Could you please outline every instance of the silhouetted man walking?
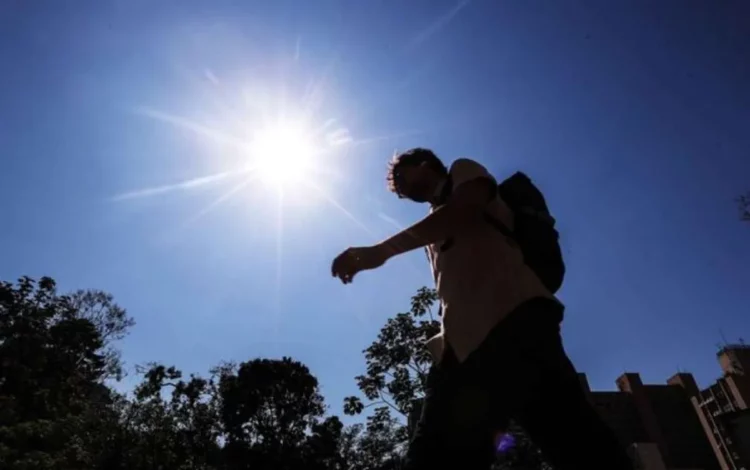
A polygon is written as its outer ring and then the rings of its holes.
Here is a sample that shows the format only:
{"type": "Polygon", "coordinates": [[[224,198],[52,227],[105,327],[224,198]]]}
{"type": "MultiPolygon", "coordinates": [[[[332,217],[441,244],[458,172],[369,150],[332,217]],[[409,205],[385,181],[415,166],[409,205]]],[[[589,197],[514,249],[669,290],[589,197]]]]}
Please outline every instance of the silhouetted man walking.
{"type": "Polygon", "coordinates": [[[333,260],[332,274],[349,284],[357,273],[382,266],[391,257],[426,246],[442,308],[442,332],[426,343],[435,361],[428,378],[422,413],[403,464],[406,470],[452,468],[488,470],[496,457],[498,441],[510,418],[519,422],[556,470],[621,470],[633,468],[626,453],[586,399],[576,371],[564,351],[559,330],[565,308],[552,294],[560,285],[564,268],[552,222],[545,210],[527,211],[524,201],[533,200],[534,186],[520,173],[498,186],[494,178],[478,162],[459,158],[448,169],[430,150],[417,148],[393,157],[387,177],[390,190],[400,197],[431,204],[430,214],[419,222],[375,246],[349,248],[333,260]]]}

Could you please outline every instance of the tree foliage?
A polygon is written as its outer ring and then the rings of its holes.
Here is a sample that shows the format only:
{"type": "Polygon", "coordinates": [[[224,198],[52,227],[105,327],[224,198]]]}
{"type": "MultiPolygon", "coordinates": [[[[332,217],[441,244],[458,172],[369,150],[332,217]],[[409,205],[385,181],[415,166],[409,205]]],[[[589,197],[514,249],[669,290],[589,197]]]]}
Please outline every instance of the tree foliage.
{"type": "Polygon", "coordinates": [[[317,379],[311,375],[307,367],[289,358],[278,360],[259,359],[241,364],[236,368],[226,368],[219,376],[219,407],[226,440],[226,448],[236,461],[255,461],[265,468],[290,468],[291,463],[296,468],[303,464],[306,453],[307,437],[319,423],[324,411],[323,397],[319,393],[317,379]]]}
{"type": "Polygon", "coordinates": [[[436,292],[425,287],[420,289],[411,299],[411,307],[408,312],[400,313],[388,320],[375,341],[365,350],[366,372],[355,379],[363,397],[351,396],[345,399],[344,412],[351,415],[358,415],[371,408],[372,413],[367,417],[367,424],[361,432],[359,451],[363,460],[361,468],[394,468],[403,453],[409,434],[404,421],[424,395],[424,388],[431,361],[429,354],[425,346],[425,341],[439,332],[440,324],[433,315],[432,308],[437,300],[436,292]]]}
{"type": "Polygon", "coordinates": [[[109,388],[110,379],[119,379],[123,370],[116,344],[135,323],[114,301],[112,295],[99,291],[79,291],[66,295],[58,295],[54,280],[43,277],[37,282],[25,276],[15,283],[0,282],[0,468],[12,470],[110,469],[147,470],[238,470],[251,469],[372,470],[392,468],[396,461],[388,452],[400,437],[394,435],[394,420],[380,411],[369,417],[366,425],[345,426],[337,416],[328,416],[318,382],[306,366],[290,358],[272,359],[258,358],[237,364],[221,363],[205,377],[184,374],[175,367],[153,363],[136,368],[142,381],[126,396],[109,388]]]}
{"type": "Polygon", "coordinates": [[[365,405],[360,397],[352,396],[345,399],[345,412],[349,414],[359,414],[366,408],[373,406],[385,406],[405,417],[413,410],[415,401],[423,397],[425,384],[431,361],[430,355],[425,346],[425,341],[440,332],[440,323],[433,317],[432,308],[437,300],[436,291],[423,287],[412,297],[410,311],[401,313],[388,320],[376,339],[364,352],[366,363],[366,373],[356,377],[357,385],[368,402],[365,405]]]}
{"type": "MultiPolygon", "coordinates": [[[[304,364],[287,357],[279,359],[256,358],[240,363],[221,363],[205,375],[185,375],[176,367],[152,362],[136,369],[142,380],[128,395],[111,389],[111,379],[120,379],[123,368],[117,344],[135,323],[109,294],[93,290],[58,295],[54,280],[42,277],[38,282],[24,276],[15,283],[0,282],[0,468],[11,470],[155,470],[298,470],[396,470],[409,435],[404,419],[414,409],[423,392],[430,359],[423,342],[440,330],[431,310],[436,300],[435,292],[424,287],[412,298],[410,310],[387,321],[376,340],[365,351],[367,371],[356,379],[363,396],[346,398],[345,412],[366,415],[363,422],[346,427],[337,416],[328,415],[317,379],[304,364]]],[[[520,454],[516,461],[528,464],[532,455],[520,454]]]]}
{"type": "Polygon", "coordinates": [[[143,371],[143,381],[136,387],[133,400],[126,404],[121,427],[121,434],[127,454],[122,456],[123,468],[145,469],[154,468],[177,469],[289,469],[344,470],[354,468],[350,463],[357,440],[349,438],[350,433],[336,416],[324,416],[325,406],[315,378],[304,365],[289,358],[276,359],[256,359],[239,364],[223,364],[213,369],[208,379],[195,376],[184,379],[178,369],[154,363],[143,371]]]}
{"type": "Polygon", "coordinates": [[[108,296],[96,291],[82,292],[72,296],[58,296],[54,280],[42,277],[38,283],[25,276],[15,284],[0,282],[0,469],[23,469],[82,468],[97,464],[104,444],[98,438],[102,425],[112,413],[113,393],[103,382],[121,368],[118,355],[108,353],[108,332],[124,334],[133,322],[108,296]]]}

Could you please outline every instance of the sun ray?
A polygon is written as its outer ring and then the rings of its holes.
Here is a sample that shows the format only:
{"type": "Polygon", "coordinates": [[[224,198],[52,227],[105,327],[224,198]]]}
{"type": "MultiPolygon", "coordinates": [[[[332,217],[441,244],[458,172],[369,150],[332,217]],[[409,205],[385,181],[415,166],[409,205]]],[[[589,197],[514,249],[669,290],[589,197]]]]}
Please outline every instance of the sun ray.
{"type": "Polygon", "coordinates": [[[134,199],[152,196],[180,190],[185,190],[207,185],[230,177],[239,175],[249,171],[247,169],[227,171],[194,178],[171,184],[154,187],[146,188],[117,195],[110,199],[116,202],[130,199],[134,199]]]}
{"type": "Polygon", "coordinates": [[[335,118],[331,118],[327,120],[312,133],[315,135],[319,135],[326,130],[330,129],[333,125],[337,123],[337,121],[335,118]]]}
{"type": "Polygon", "coordinates": [[[301,100],[301,109],[309,119],[318,112],[324,103],[332,82],[335,76],[337,70],[341,63],[341,52],[339,51],[334,53],[322,71],[317,78],[313,77],[308,81],[306,88],[301,100]]]}
{"type": "Polygon", "coordinates": [[[283,187],[279,187],[277,193],[278,197],[277,214],[276,249],[276,276],[275,297],[274,324],[273,323],[274,344],[278,340],[281,306],[282,275],[283,259],[283,236],[284,228],[283,223],[284,209],[284,191],[283,187]]]}
{"type": "Polygon", "coordinates": [[[340,127],[326,134],[325,138],[328,144],[332,147],[336,147],[347,144],[348,144],[354,141],[348,129],[343,127],[340,127]]]}
{"type": "Polygon", "coordinates": [[[222,203],[228,199],[258,178],[258,175],[252,175],[236,185],[216,199],[210,204],[197,213],[185,222],[183,226],[188,226],[196,222],[196,221],[209,213],[222,203]]]}
{"type": "MultiPolygon", "coordinates": [[[[213,69],[206,68],[202,74],[198,73],[196,75],[195,70],[184,70],[180,78],[184,80],[191,85],[191,88],[195,89],[196,96],[199,96],[201,101],[205,102],[207,106],[206,111],[215,113],[220,116],[234,116],[237,111],[228,106],[227,102],[236,103],[236,95],[229,96],[225,87],[221,86],[221,81],[213,69]],[[207,83],[212,84],[207,87],[207,83]]],[[[142,114],[142,108],[136,108],[135,113],[142,114]]],[[[145,107],[150,111],[154,111],[153,108],[145,107]]]]}
{"type": "Polygon", "coordinates": [[[395,219],[392,217],[388,215],[383,212],[379,212],[378,215],[381,219],[397,229],[397,230],[401,231],[405,229],[405,227],[395,219]]]}
{"type": "Polygon", "coordinates": [[[183,128],[223,144],[231,145],[243,150],[247,150],[247,142],[241,140],[224,133],[182,117],[145,107],[136,108],[136,112],[147,117],[183,128]]]}
{"type": "Polygon", "coordinates": [[[283,236],[283,231],[284,227],[283,222],[284,210],[284,191],[282,187],[279,187],[277,192],[278,196],[277,212],[276,255],[276,259],[277,267],[276,265],[277,287],[276,285],[277,293],[277,303],[280,303],[280,290],[282,275],[283,236]]]}
{"type": "Polygon", "coordinates": [[[304,184],[314,190],[329,203],[338,209],[348,218],[368,234],[374,237],[378,237],[372,230],[359,220],[349,211],[345,208],[322,188],[311,181],[304,181],[304,184]]]}
{"type": "Polygon", "coordinates": [[[421,44],[431,37],[441,29],[447,26],[457,15],[464,8],[470,3],[470,0],[462,0],[456,4],[450,10],[434,20],[428,27],[421,31],[409,41],[405,49],[408,53],[412,51],[421,44]]]}
{"type": "Polygon", "coordinates": [[[205,68],[204,71],[204,77],[214,85],[219,85],[219,80],[210,68],[205,68]]]}
{"type": "Polygon", "coordinates": [[[419,135],[425,134],[425,131],[417,130],[410,131],[406,131],[402,132],[366,138],[354,140],[349,141],[348,145],[357,146],[370,144],[372,143],[385,141],[394,139],[419,135]]]}

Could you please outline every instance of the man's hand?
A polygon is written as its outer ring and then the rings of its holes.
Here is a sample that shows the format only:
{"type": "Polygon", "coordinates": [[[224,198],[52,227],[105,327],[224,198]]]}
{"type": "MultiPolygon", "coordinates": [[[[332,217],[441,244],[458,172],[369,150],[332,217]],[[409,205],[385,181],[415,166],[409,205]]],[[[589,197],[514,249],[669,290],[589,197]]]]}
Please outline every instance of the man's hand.
{"type": "Polygon", "coordinates": [[[336,257],[332,264],[332,275],[341,279],[344,284],[351,283],[355,275],[361,271],[374,269],[383,265],[391,257],[391,253],[383,244],[366,247],[355,247],[349,248],[336,257]]]}

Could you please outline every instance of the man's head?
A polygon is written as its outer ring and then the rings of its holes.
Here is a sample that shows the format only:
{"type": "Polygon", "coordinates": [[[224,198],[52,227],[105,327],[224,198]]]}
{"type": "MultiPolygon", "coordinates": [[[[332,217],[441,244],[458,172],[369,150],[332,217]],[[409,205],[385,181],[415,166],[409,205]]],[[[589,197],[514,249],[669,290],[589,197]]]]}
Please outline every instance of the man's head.
{"type": "Polygon", "coordinates": [[[396,154],[389,164],[387,178],[389,190],[395,193],[398,197],[407,198],[416,202],[428,202],[433,196],[438,185],[448,173],[447,168],[437,156],[430,150],[422,148],[413,148],[402,153],[396,154]]]}

